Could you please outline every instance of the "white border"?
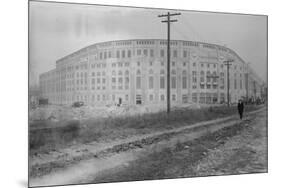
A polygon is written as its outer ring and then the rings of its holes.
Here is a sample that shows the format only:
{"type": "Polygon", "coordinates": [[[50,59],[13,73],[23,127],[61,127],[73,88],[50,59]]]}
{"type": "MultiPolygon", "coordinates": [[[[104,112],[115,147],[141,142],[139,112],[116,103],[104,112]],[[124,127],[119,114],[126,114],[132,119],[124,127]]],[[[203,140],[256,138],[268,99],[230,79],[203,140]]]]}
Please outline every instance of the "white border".
{"type": "MultiPolygon", "coordinates": [[[[212,11],[257,14],[265,14],[269,16],[269,86],[269,174],[261,174],[213,177],[181,179],[154,181],[132,182],[122,183],[74,186],[77,187],[113,187],[118,188],[137,187],[137,188],[150,186],[157,187],[214,187],[218,188],[247,187],[278,187],[280,174],[279,170],[280,164],[280,132],[279,111],[280,102],[279,98],[280,92],[279,73],[281,69],[279,57],[280,46],[279,44],[281,32],[280,27],[280,6],[277,1],[269,1],[263,0],[259,1],[231,0],[214,0],[210,1],[198,0],[194,1],[180,0],[166,1],[160,0],[79,0],[64,0],[70,2],[134,6],[191,10],[212,11]]],[[[27,40],[28,22],[27,15],[28,5],[27,0],[15,0],[11,1],[1,1],[0,21],[1,25],[1,38],[0,42],[1,48],[1,70],[0,74],[1,86],[1,100],[0,105],[1,113],[1,134],[0,138],[1,150],[0,158],[1,164],[1,176],[0,187],[27,187],[27,177],[27,76],[27,55],[28,51],[27,40]]]]}

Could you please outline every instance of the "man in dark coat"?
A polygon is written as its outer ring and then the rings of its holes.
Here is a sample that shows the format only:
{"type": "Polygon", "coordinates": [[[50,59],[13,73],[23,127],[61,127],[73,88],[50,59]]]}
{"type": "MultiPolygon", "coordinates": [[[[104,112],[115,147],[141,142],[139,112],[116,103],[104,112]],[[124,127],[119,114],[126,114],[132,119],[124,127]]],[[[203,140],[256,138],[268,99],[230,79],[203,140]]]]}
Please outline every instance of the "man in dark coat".
{"type": "Polygon", "coordinates": [[[241,120],[243,117],[244,104],[243,104],[242,100],[239,100],[238,103],[238,110],[240,117],[241,120]]]}

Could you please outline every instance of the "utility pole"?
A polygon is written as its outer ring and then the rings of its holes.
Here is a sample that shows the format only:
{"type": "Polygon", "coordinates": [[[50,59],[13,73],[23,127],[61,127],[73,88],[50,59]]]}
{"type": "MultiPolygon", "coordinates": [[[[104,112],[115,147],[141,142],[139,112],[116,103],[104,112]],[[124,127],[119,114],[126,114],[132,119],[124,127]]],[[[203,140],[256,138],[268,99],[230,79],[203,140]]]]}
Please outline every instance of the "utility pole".
{"type": "Polygon", "coordinates": [[[168,14],[158,15],[158,17],[167,17],[167,20],[160,21],[163,23],[167,23],[167,113],[171,112],[170,111],[170,23],[173,22],[177,22],[176,18],[171,20],[170,17],[173,16],[181,15],[181,13],[175,13],[171,14],[170,12],[166,13],[168,14]]]}
{"type": "Polygon", "coordinates": [[[246,98],[248,104],[249,96],[249,78],[250,74],[249,67],[250,62],[248,62],[247,65],[247,69],[245,75],[245,80],[246,94],[246,98]]]}
{"type": "Polygon", "coordinates": [[[254,79],[253,83],[254,97],[255,102],[256,100],[256,81],[254,79]]]}
{"type": "Polygon", "coordinates": [[[231,62],[235,61],[231,59],[229,60],[227,60],[223,61],[224,65],[228,66],[227,67],[227,98],[228,108],[230,105],[230,100],[229,91],[230,87],[229,72],[229,67],[232,65],[231,62]]]}

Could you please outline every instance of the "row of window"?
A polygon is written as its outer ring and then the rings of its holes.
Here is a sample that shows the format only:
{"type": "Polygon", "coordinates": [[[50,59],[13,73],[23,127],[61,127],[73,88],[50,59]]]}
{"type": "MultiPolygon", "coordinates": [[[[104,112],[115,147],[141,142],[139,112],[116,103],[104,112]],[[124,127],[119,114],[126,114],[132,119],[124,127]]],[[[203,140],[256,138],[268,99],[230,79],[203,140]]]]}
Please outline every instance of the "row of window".
{"type": "MultiPolygon", "coordinates": [[[[154,76],[152,75],[148,77],[148,89],[153,89],[155,88],[154,83],[154,76]]],[[[166,87],[166,77],[164,76],[160,76],[160,89],[165,89],[166,87]]],[[[171,79],[171,89],[176,89],[177,87],[177,78],[176,76],[172,76],[171,79]]],[[[142,81],[141,76],[137,76],[136,79],[136,89],[141,89],[142,87],[142,81]]],[[[188,80],[187,76],[183,76],[182,79],[182,89],[187,89],[188,80]]]]}
{"type": "MultiPolygon", "coordinates": [[[[137,49],[136,51],[136,55],[138,56],[155,57],[155,50],[153,49],[137,49]]],[[[116,50],[115,58],[131,58],[132,56],[132,50],[116,50]]],[[[99,60],[108,59],[108,58],[112,58],[113,56],[111,51],[106,51],[102,52],[99,52],[99,60]]],[[[176,58],[180,57],[179,52],[179,50],[171,50],[171,57],[176,58]]],[[[167,50],[165,49],[160,49],[160,57],[162,58],[167,57],[167,50]]],[[[187,50],[182,50],[182,58],[188,58],[189,56],[189,51],[187,50]]]]}
{"type": "Polygon", "coordinates": [[[218,101],[218,93],[192,93],[192,102],[198,103],[196,102],[202,103],[206,103],[208,104],[220,102],[225,102],[225,95],[224,93],[220,93],[220,101],[218,101]]]}
{"type": "MultiPolygon", "coordinates": [[[[218,101],[218,93],[192,93],[192,99],[191,97],[192,102],[207,103],[217,103],[218,101]]],[[[105,94],[99,94],[95,95],[91,95],[91,102],[106,102],[110,100],[114,102],[118,102],[117,101],[122,103],[123,100],[128,101],[129,101],[129,95],[127,94],[124,95],[124,99],[114,94],[112,94],[108,99],[105,94]]],[[[159,100],[160,101],[166,101],[166,95],[164,94],[159,95],[159,99],[158,100],[154,94],[147,94],[147,100],[151,102],[159,100]]],[[[143,104],[143,96],[137,93],[136,98],[136,104],[143,104]]],[[[76,95],[76,100],[79,100],[87,102],[88,100],[88,96],[86,95],[83,96],[79,95],[77,97],[76,95]]],[[[188,94],[183,94],[182,96],[181,94],[181,99],[182,103],[188,103],[188,94]]],[[[175,94],[171,94],[171,101],[178,101],[180,98],[175,94]]],[[[220,102],[225,102],[225,95],[224,93],[220,93],[220,102]]]]}
{"type": "MultiPolygon", "coordinates": [[[[112,102],[123,103],[124,100],[126,104],[129,100],[129,94],[126,94],[121,97],[119,95],[111,94],[113,95],[99,94],[95,94],[90,96],[88,95],[64,96],[58,97],[60,96],[50,96],[49,98],[53,101],[66,101],[71,102],[71,100],[74,101],[95,102],[112,102]]],[[[208,103],[206,104],[218,103],[218,102],[222,103],[226,101],[226,95],[227,94],[223,93],[199,92],[201,93],[192,93],[191,96],[190,101],[197,103],[208,103]]],[[[183,103],[188,103],[189,101],[189,95],[187,94],[183,94],[180,96],[181,98],[176,94],[171,93],[171,101],[175,102],[181,99],[182,104],[183,103]]],[[[147,99],[149,102],[158,101],[166,101],[166,95],[164,94],[160,94],[158,99],[155,94],[147,94],[147,99]]],[[[137,94],[135,100],[135,104],[143,104],[143,97],[141,94],[137,94]]]]}

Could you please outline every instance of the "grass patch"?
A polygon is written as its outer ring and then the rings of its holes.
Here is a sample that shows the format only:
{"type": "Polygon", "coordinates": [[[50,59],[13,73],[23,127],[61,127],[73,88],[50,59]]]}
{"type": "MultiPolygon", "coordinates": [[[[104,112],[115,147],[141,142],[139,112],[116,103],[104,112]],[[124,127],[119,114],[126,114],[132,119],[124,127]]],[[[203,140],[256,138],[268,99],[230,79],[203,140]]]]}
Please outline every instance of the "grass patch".
{"type": "MultiPolygon", "coordinates": [[[[160,112],[151,114],[147,114],[124,117],[125,116],[94,119],[90,119],[82,122],[76,121],[58,122],[53,125],[49,122],[43,121],[36,122],[30,125],[29,145],[31,154],[37,153],[46,152],[68,146],[74,143],[85,143],[103,140],[111,140],[128,137],[133,135],[149,133],[160,130],[165,130],[183,126],[187,124],[191,124],[202,121],[210,120],[227,116],[237,114],[237,110],[236,106],[229,107],[225,106],[221,106],[217,107],[212,107],[200,109],[189,109],[185,108],[171,111],[170,115],[165,112],[160,112]]],[[[260,106],[246,106],[246,113],[258,109],[260,106]]]]}

